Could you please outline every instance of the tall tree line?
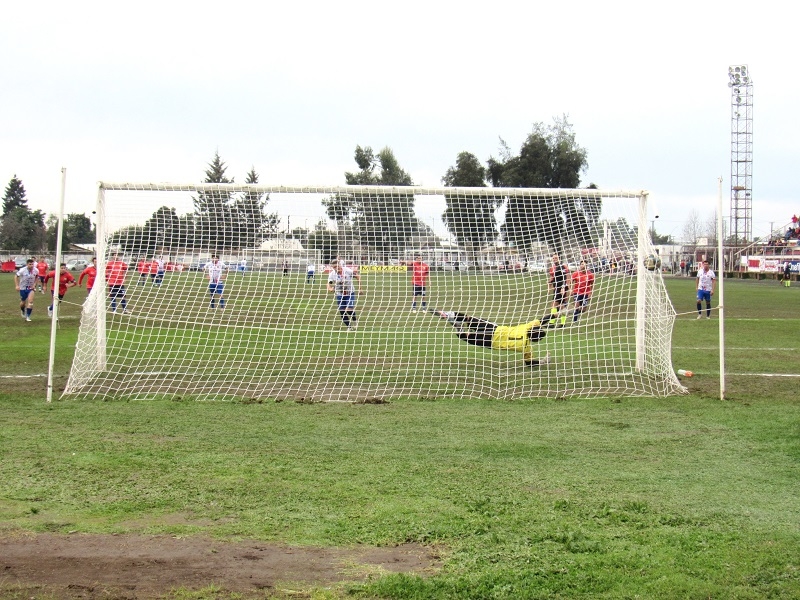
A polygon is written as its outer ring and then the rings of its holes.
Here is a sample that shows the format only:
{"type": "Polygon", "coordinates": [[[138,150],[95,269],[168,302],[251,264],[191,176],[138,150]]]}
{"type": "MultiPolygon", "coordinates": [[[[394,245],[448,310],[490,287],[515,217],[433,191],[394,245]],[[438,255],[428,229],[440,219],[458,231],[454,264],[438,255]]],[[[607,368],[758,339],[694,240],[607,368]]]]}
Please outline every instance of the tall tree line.
{"type": "MultiPolygon", "coordinates": [[[[40,210],[31,210],[28,205],[26,190],[21,180],[15,174],[6,187],[3,198],[3,211],[0,220],[0,250],[37,253],[55,250],[58,227],[58,216],[52,215],[45,220],[45,213],[40,210]]],[[[62,242],[65,247],[70,244],[95,243],[96,236],[90,220],[85,214],[71,213],[64,216],[62,242]]]]}
{"type": "MultiPolygon", "coordinates": [[[[499,239],[523,252],[531,251],[537,244],[544,244],[551,250],[562,253],[567,245],[592,246],[597,237],[597,227],[601,209],[600,201],[592,199],[577,192],[573,197],[547,198],[534,193],[523,197],[489,193],[482,195],[445,194],[447,207],[442,217],[448,229],[461,246],[473,251],[499,239]],[[500,206],[505,206],[504,222],[498,225],[496,216],[500,206]]],[[[555,119],[550,126],[536,122],[516,155],[501,138],[499,158],[489,157],[485,168],[474,154],[463,152],[458,155],[455,166],[449,168],[442,180],[446,187],[478,187],[507,188],[579,188],[581,183],[580,175],[588,168],[587,151],[578,145],[571,125],[565,116],[555,119]]]]}
{"type": "MultiPolygon", "coordinates": [[[[171,254],[188,250],[199,250],[212,253],[232,252],[258,247],[264,240],[277,234],[279,223],[278,215],[265,212],[270,196],[245,189],[241,191],[232,191],[221,186],[220,188],[200,191],[192,199],[194,211],[184,215],[177,215],[175,208],[164,206],[158,208],[143,226],[129,226],[113,234],[110,241],[128,254],[151,256],[158,254],[171,254]]],[[[235,179],[227,177],[227,167],[217,151],[205,171],[204,184],[233,184],[235,179]]],[[[258,183],[259,175],[252,166],[245,178],[245,184],[253,185],[258,183]]]]}

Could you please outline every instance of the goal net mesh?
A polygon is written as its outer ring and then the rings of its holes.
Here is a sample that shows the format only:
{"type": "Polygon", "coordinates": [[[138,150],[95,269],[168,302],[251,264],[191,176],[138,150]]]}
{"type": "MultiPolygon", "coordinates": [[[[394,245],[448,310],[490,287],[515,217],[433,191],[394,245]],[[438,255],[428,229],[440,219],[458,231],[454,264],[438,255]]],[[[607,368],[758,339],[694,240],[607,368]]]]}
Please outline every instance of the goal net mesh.
{"type": "Polygon", "coordinates": [[[663,396],[684,392],[671,366],[671,336],[675,316],[646,230],[646,193],[551,189],[352,187],[291,188],[224,184],[176,185],[102,184],[98,196],[98,281],[83,307],[76,351],[65,394],[135,398],[169,395],[189,398],[366,402],[391,398],[483,397],[500,399],[579,396],[663,396]]]}

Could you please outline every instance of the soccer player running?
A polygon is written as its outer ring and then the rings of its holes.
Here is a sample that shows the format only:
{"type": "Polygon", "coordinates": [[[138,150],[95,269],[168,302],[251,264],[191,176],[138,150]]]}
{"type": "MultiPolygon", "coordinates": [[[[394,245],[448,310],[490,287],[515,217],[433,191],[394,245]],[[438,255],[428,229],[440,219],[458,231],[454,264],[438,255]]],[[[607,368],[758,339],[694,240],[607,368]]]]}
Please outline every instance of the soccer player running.
{"type": "Polygon", "coordinates": [[[548,364],[550,357],[549,352],[541,359],[533,359],[533,343],[537,343],[546,335],[546,331],[542,328],[543,324],[538,320],[514,326],[501,326],[484,319],[475,317],[459,312],[432,311],[452,324],[459,339],[475,346],[502,350],[522,352],[525,365],[531,367],[548,364]]]}
{"type": "Polygon", "coordinates": [[[119,255],[115,254],[112,259],[106,265],[105,275],[106,281],[109,287],[109,297],[111,301],[111,313],[117,313],[117,301],[119,301],[122,310],[122,314],[129,314],[127,308],[125,284],[125,277],[128,269],[128,265],[120,259],[119,255]]]}
{"type": "Polygon", "coordinates": [[[47,274],[48,265],[46,261],[43,259],[35,263],[38,274],[38,286],[41,293],[45,293],[45,282],[47,274]]]}
{"type": "MultiPolygon", "coordinates": [[[[558,254],[552,255],[552,265],[549,272],[548,289],[553,294],[553,301],[550,314],[542,319],[542,325],[549,325],[558,319],[561,312],[568,304],[569,298],[568,270],[560,260],[558,254]]],[[[566,325],[566,315],[560,316],[560,325],[566,325]]]]}
{"type": "Polygon", "coordinates": [[[425,311],[427,306],[426,297],[426,290],[429,279],[430,267],[423,261],[421,256],[417,255],[414,261],[405,264],[409,264],[412,268],[412,299],[411,312],[417,312],[417,297],[421,297],[421,309],[425,311]]]}
{"type": "Polygon", "coordinates": [[[331,263],[333,269],[330,273],[327,282],[327,291],[335,294],[335,301],[342,320],[348,331],[354,331],[357,327],[357,315],[355,310],[356,302],[356,296],[363,294],[360,274],[345,265],[345,261],[338,259],[331,263]],[[354,280],[358,281],[358,290],[356,294],[354,280]]]}
{"type": "Polygon", "coordinates": [[[58,277],[55,270],[50,271],[46,276],[45,285],[50,279],[54,280],[51,286],[51,304],[48,308],[48,317],[52,318],[55,301],[55,284],[57,277],[59,281],[58,294],[58,298],[59,306],[66,293],[68,288],[77,285],[76,281],[70,272],[66,269],[66,263],[61,263],[58,277]]]}
{"type": "Polygon", "coordinates": [[[97,276],[96,257],[93,257],[91,262],[81,273],[78,279],[78,286],[83,288],[83,281],[85,277],[87,281],[86,287],[87,291],[87,296],[90,294],[97,276]]]}
{"type": "Polygon", "coordinates": [[[32,321],[31,317],[33,309],[33,303],[35,295],[35,288],[39,275],[38,271],[34,266],[34,259],[28,259],[25,266],[15,272],[15,287],[20,295],[20,304],[21,316],[28,322],[32,321]]]}
{"type": "Polygon", "coordinates": [[[702,267],[698,271],[696,282],[698,320],[702,318],[702,301],[705,301],[706,307],[706,318],[711,319],[711,298],[715,292],[716,284],[716,280],[715,273],[710,268],[707,260],[702,262],[702,267]]]}
{"type": "Polygon", "coordinates": [[[592,293],[595,277],[593,273],[587,270],[587,264],[585,260],[581,260],[578,271],[572,274],[571,279],[571,294],[574,299],[573,323],[577,323],[582,313],[587,310],[592,293]]]}
{"type": "Polygon", "coordinates": [[[225,263],[219,260],[218,255],[213,255],[210,262],[204,266],[205,276],[209,282],[208,289],[210,297],[210,309],[216,308],[216,299],[220,309],[224,309],[226,305],[224,295],[224,282],[227,271],[227,267],[225,263]]]}

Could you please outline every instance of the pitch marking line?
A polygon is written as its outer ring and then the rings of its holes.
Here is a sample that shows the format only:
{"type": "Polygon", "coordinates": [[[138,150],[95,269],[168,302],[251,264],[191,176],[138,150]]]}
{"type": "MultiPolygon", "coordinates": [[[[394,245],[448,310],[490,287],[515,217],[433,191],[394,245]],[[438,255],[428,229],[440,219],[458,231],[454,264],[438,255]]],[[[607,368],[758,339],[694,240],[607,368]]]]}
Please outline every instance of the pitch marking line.
{"type": "MultiPolygon", "coordinates": [[[[788,347],[790,348],[772,347],[732,347],[726,346],[725,350],[740,351],[782,351],[797,352],[799,348],[788,347]]],[[[682,350],[701,350],[714,351],[719,349],[719,346],[715,346],[711,347],[673,347],[673,349],[682,350]]]]}

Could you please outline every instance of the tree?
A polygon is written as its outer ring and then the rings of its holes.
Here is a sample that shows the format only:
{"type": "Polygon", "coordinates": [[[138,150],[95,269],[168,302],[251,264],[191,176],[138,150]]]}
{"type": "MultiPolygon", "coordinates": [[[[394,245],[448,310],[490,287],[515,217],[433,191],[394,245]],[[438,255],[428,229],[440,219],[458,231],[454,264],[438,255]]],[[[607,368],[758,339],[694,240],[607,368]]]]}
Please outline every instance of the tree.
{"type": "Polygon", "coordinates": [[[455,167],[450,167],[442,179],[443,184],[448,187],[485,187],[486,183],[487,171],[474,154],[467,152],[462,152],[458,154],[455,167]]]}
{"type": "Polygon", "coordinates": [[[14,175],[7,185],[3,199],[3,216],[10,214],[15,208],[28,208],[25,189],[21,181],[14,175]]]}
{"type": "MultiPolygon", "coordinates": [[[[196,231],[196,246],[218,252],[230,246],[230,229],[225,225],[232,222],[231,199],[229,192],[222,190],[200,191],[197,197],[193,198],[197,226],[196,231]]],[[[232,183],[234,179],[228,179],[226,175],[227,168],[217,152],[205,172],[205,183],[232,183]]]]}
{"type": "Polygon", "coordinates": [[[122,253],[134,256],[137,256],[148,253],[150,246],[145,226],[140,226],[136,225],[122,228],[112,233],[109,237],[109,245],[119,248],[122,253]]]}
{"type": "MultiPolygon", "coordinates": [[[[390,195],[368,194],[338,194],[322,200],[328,216],[337,222],[340,229],[340,240],[349,238],[352,233],[366,249],[374,252],[382,258],[392,255],[399,255],[409,244],[410,238],[417,234],[417,220],[414,215],[414,195],[398,192],[390,195]]],[[[385,146],[376,156],[370,147],[357,146],[354,155],[359,172],[345,172],[345,180],[348,185],[373,186],[413,186],[412,177],[401,168],[391,149],[385,146]]]]}
{"type": "Polygon", "coordinates": [[[668,234],[658,234],[653,227],[650,231],[651,240],[654,245],[670,245],[674,243],[673,237],[668,234]]]}
{"type": "MultiPolygon", "coordinates": [[[[247,191],[242,195],[238,196],[233,203],[233,210],[235,215],[237,227],[233,234],[235,241],[234,245],[239,248],[254,248],[259,245],[267,238],[277,233],[280,221],[279,216],[275,213],[267,215],[265,211],[269,198],[268,194],[247,191]]],[[[258,183],[259,177],[253,166],[246,175],[245,184],[254,185],[258,183]]]]}
{"type": "MultiPolygon", "coordinates": [[[[91,244],[96,242],[96,232],[93,227],[91,221],[85,214],[79,213],[71,213],[64,216],[62,228],[62,243],[65,248],[70,244],[91,244]]],[[[46,246],[52,249],[56,249],[58,225],[58,219],[54,214],[47,218],[46,229],[46,246]]]]}
{"type": "MultiPolygon", "coordinates": [[[[520,149],[519,155],[513,155],[507,144],[501,139],[500,160],[490,157],[487,169],[489,181],[496,187],[535,188],[579,188],[580,174],[588,167],[586,150],[578,145],[571,125],[564,116],[549,126],[537,122],[520,149]]],[[[526,198],[513,197],[507,202],[505,220],[500,230],[508,243],[522,250],[531,249],[535,243],[543,243],[556,252],[563,253],[567,246],[594,246],[593,236],[601,210],[601,202],[578,193],[572,198],[541,198],[534,194],[526,198]]]]}
{"type": "Polygon", "coordinates": [[[176,244],[176,240],[179,236],[179,219],[174,208],[163,206],[154,212],[152,216],[145,224],[143,231],[142,240],[143,246],[141,249],[146,255],[153,255],[165,253],[165,249],[173,248],[176,244]]]}
{"type": "MultiPolygon", "coordinates": [[[[195,209],[195,246],[219,252],[225,249],[232,250],[255,247],[268,237],[277,233],[279,225],[279,216],[275,213],[267,215],[264,211],[269,199],[268,194],[263,194],[248,190],[234,195],[226,190],[201,191],[193,200],[195,209]]],[[[205,172],[205,183],[234,183],[226,174],[227,168],[217,152],[205,172]]],[[[252,167],[246,176],[245,184],[258,184],[258,175],[252,167]]]]}
{"type": "MultiPolygon", "coordinates": [[[[482,246],[494,243],[498,234],[495,212],[501,201],[499,197],[459,194],[445,194],[446,209],[442,215],[443,222],[458,244],[466,249],[470,254],[473,262],[477,262],[476,257],[482,246]]],[[[474,155],[468,152],[460,152],[457,157],[455,166],[448,169],[442,181],[446,187],[486,187],[487,170],[474,155]]]]}
{"type": "Polygon", "coordinates": [[[323,262],[329,263],[339,254],[338,233],[329,230],[326,225],[325,221],[321,219],[315,226],[314,230],[308,235],[307,248],[319,251],[323,262]]]}
{"type": "Polygon", "coordinates": [[[43,249],[46,239],[46,232],[44,222],[44,214],[41,210],[31,211],[27,204],[26,193],[22,182],[14,175],[7,186],[3,199],[3,214],[0,220],[0,247],[9,250],[43,249]]]}
{"type": "Polygon", "coordinates": [[[699,239],[702,235],[704,228],[704,226],[697,211],[693,209],[687,215],[682,232],[682,240],[685,244],[693,247],[697,245],[699,239]]]}

